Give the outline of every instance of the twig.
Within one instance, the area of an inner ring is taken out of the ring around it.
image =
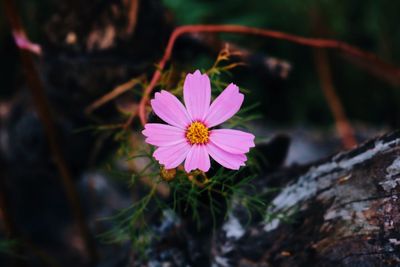
[[[136,27],[137,23],[139,7],[139,0],[126,0],[127,3],[126,3],[128,11],[128,24],[126,28],[126,33],[127,35],[131,35],[134,31]]]
[[[197,34],[190,36],[193,40],[193,41],[199,43],[207,48],[213,50],[211,51],[217,54],[228,45],[230,50],[231,55],[231,59],[238,60],[243,63],[244,66],[262,66],[267,72],[275,77],[282,79],[288,78],[292,68],[291,64],[287,61],[282,59],[259,53],[250,50],[242,47],[232,42],[222,41],[216,38],[210,38],[210,36],[206,34]]]
[[[133,79],[125,83],[119,85],[110,92],[106,94],[91,104],[85,109],[85,113],[88,114],[92,113],[93,111],[103,105],[129,90],[139,83],[141,82],[142,78],[141,77],[139,78]]]
[[[158,65],[156,70],[153,75],[150,83],[145,90],[138,109],[141,123],[144,125],[146,121],[145,107],[149,101],[149,97],[161,77],[161,74],[171,56],[174,45],[177,39],[182,35],[187,33],[208,32],[213,33],[220,32],[253,35],[289,41],[300,45],[309,46],[317,48],[323,48],[332,49],[357,58],[361,58],[373,64],[379,65],[383,68],[390,70],[396,75],[400,75],[400,69],[382,60],[374,54],[360,49],[356,47],[340,41],[330,39],[312,38],[308,38],[282,32],[274,31],[251,27],[236,25],[187,25],[178,27],[172,32],[163,56]],[[132,121],[136,113],[133,113],[128,120],[128,122]]]
[[[68,199],[70,205],[75,219],[78,225],[88,253],[93,263],[97,261],[97,254],[94,241],[91,236],[88,225],[86,224],[82,207],[79,200],[79,196],[76,189],[71,175],[61,151],[58,140],[55,125],[51,113],[49,105],[47,101],[41,81],[34,65],[34,61],[30,52],[24,49],[20,49],[20,56],[23,68],[24,68],[28,86],[31,91],[34,103],[40,119],[43,124],[48,140],[50,149],[55,163],[60,173]],[[24,32],[23,27],[15,6],[13,0],[4,0],[5,12],[12,29],[17,31]]]
[[[354,136],[354,132],[352,127],[346,115],[343,107],[337,94],[332,81],[332,77],[328,59],[326,53],[325,49],[315,49],[314,53],[315,61],[320,80],[321,85],[325,98],[334,117],[337,131],[342,140],[343,146],[347,149],[353,148],[358,144]]]
[[[314,57],[315,63],[320,80],[321,87],[330,110],[334,118],[337,132],[341,139],[344,148],[349,149],[354,148],[357,144],[353,129],[347,117],[344,109],[339,97],[336,93],[332,78],[332,73],[328,56],[325,49],[317,48],[314,51]],[[316,35],[324,34],[327,30],[324,25],[322,16],[319,13],[319,9],[311,10],[311,16],[310,14],[311,21],[314,26],[314,31]]]

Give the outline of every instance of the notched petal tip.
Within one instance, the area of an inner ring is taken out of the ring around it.
[[[156,97],[156,94],[154,98],[150,100],[150,104],[153,110],[154,110],[154,106]]]
[[[192,167],[187,165],[185,160],[184,168],[186,173],[189,173],[193,170],[195,169],[193,168]]]
[[[235,83],[231,83],[227,86],[226,90],[229,90],[227,89],[232,90],[237,90],[235,91],[239,92],[239,88]]]
[[[194,73],[191,75],[202,75],[200,70],[198,69],[196,69]]]
[[[255,135],[254,135],[250,133],[248,133],[250,137],[251,143],[250,149],[251,148],[255,147]]]
[[[190,171],[198,169],[204,172],[207,172],[210,168],[210,158],[205,146],[203,145],[195,145],[190,148],[190,150],[187,155],[184,166],[186,172],[189,173]]]

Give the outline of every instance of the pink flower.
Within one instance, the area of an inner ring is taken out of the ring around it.
[[[18,48],[29,51],[37,55],[41,55],[42,51],[42,50],[41,46],[30,41],[26,35],[26,33],[21,31],[13,31],[13,36],[16,44]]]
[[[197,169],[207,172],[210,167],[210,156],[221,165],[229,169],[236,170],[243,166],[247,159],[245,155],[254,144],[254,135],[237,130],[229,129],[210,129],[231,118],[239,110],[244,98],[235,84],[231,83],[210,105],[211,97],[211,87],[209,77],[198,70],[191,74],[187,74],[184,84],[183,93],[185,106],[172,94],[163,90],[155,95],[151,102],[152,109],[160,118],[169,124],[147,123],[142,133],[147,137],[145,141],[150,144],[158,147],[153,155],[167,170],[177,167],[185,160],[185,168],[186,172]]]

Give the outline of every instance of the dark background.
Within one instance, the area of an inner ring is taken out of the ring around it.
[[[167,9],[167,13],[161,14],[173,20],[175,24],[223,23],[228,24],[239,24],[277,30],[309,37],[322,36],[341,40],[377,54],[384,59],[394,64],[399,61],[400,53],[397,48],[400,44],[400,36],[397,11],[400,7],[400,2],[387,0],[379,1],[368,0],[364,1],[294,1],[290,0],[276,1],[251,0],[247,1],[200,1],[166,0],[162,3]],[[266,85],[263,78],[253,72],[241,73],[238,78],[242,87],[251,88],[253,99],[261,100],[262,104],[260,108],[266,120],[277,125],[307,124],[321,126],[331,126],[332,118],[322,95],[311,49],[283,41],[263,38],[226,35],[225,40],[232,40],[257,54],[269,55],[289,61],[293,68],[290,77],[280,84]],[[331,57],[333,80],[349,118],[353,121],[378,126],[398,127],[399,123],[399,89],[371,75],[349,63],[338,55]],[[6,99],[12,96],[17,90],[18,63],[5,19],[3,14],[0,19],[1,97]],[[59,1],[19,1],[20,10],[31,39],[39,43],[43,43],[46,27],[48,21]],[[208,67],[213,58],[204,59],[204,53],[187,65]],[[315,33],[316,26],[324,27],[324,34]],[[319,14],[321,20],[315,24],[314,14]],[[153,16],[148,14],[140,14],[140,16]]]

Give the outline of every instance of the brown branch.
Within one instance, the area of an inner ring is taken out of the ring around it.
[[[343,147],[347,149],[354,148],[357,144],[353,129],[347,117],[343,106],[338,95],[336,94],[336,90],[332,78],[332,73],[328,56],[325,49],[317,48],[314,51],[314,57],[315,63],[320,80],[321,87],[326,101],[335,121],[336,130],[342,141]],[[324,23],[323,17],[320,14],[318,9],[316,9],[311,11],[310,17],[311,21],[314,26],[314,31],[316,35],[324,34],[328,31]]]
[[[139,78],[135,79],[133,79],[125,83],[121,84],[116,87],[111,91],[95,101],[86,108],[85,111],[86,115],[91,113],[96,109],[110,101],[129,90],[142,81],[142,77]]]
[[[139,0],[125,0],[125,4],[128,11],[128,23],[126,29],[126,33],[128,36],[131,35],[134,31],[136,27],[137,23],[139,8]]]
[[[282,32],[274,31],[251,27],[236,25],[188,25],[178,27],[172,32],[163,56],[159,63],[156,70],[153,75],[150,83],[146,89],[139,105],[139,111],[138,113],[142,124],[145,125],[146,121],[145,107],[149,101],[149,97],[161,77],[161,73],[171,56],[174,45],[176,41],[181,35],[189,33],[207,32],[212,33],[231,33],[253,35],[289,41],[300,45],[309,46],[316,48],[323,48],[332,49],[357,58],[361,58],[373,64],[377,64],[383,68],[392,71],[394,75],[399,76],[400,74],[400,69],[382,60],[374,54],[360,49],[356,47],[340,41],[330,39],[312,38],[308,38]],[[131,122],[136,115],[134,112],[129,118],[128,122]]]
[[[338,133],[341,138],[343,145],[346,149],[354,148],[358,144],[354,136],[354,132],[352,127],[345,113],[344,109],[338,96],[337,96],[335,88],[333,84],[331,72],[326,52],[324,49],[315,49],[314,54],[315,62],[320,79],[321,87],[324,94],[326,100],[335,120],[336,128]]]
[[[20,58],[25,72],[27,83],[32,95],[35,107],[43,126],[48,139],[50,149],[57,168],[60,173],[67,197],[73,213],[73,215],[78,225],[88,253],[93,263],[97,260],[97,254],[94,241],[91,236],[88,225],[86,224],[82,207],[79,200],[79,196],[74,184],[71,174],[61,151],[54,122],[49,105],[46,98],[42,84],[34,64],[34,61],[30,52],[24,49],[20,49]],[[18,30],[16,31],[24,32],[22,24],[13,0],[5,0],[4,3],[5,9],[5,13],[9,21],[11,27],[13,31]]]

